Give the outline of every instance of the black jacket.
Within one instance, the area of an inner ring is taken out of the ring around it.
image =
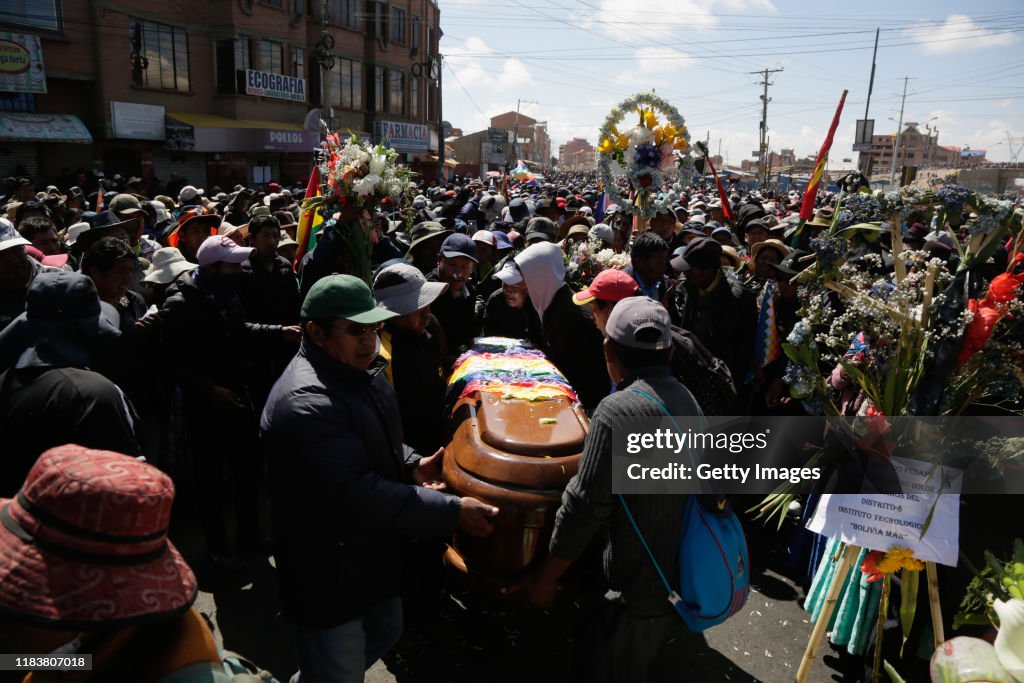
[[[697,287],[685,282],[677,285],[674,305],[670,310],[674,324],[693,333],[709,352],[726,363],[737,388],[744,382],[744,378],[751,367],[757,321],[756,302],[752,293],[722,272],[719,281],[710,292],[701,293]]]
[[[443,445],[445,421],[443,414],[444,396],[446,387],[445,380],[448,369],[445,364],[444,336],[436,318],[432,316],[423,335],[397,330],[387,325],[382,335],[382,346],[387,349],[390,359],[388,373],[396,394],[402,425],[404,442],[424,455],[430,455]]]
[[[243,265],[244,276],[240,290],[240,297],[247,320],[258,323],[284,325],[297,325],[299,321],[299,311],[301,304],[297,279],[290,263],[282,257],[275,255],[272,268],[268,270],[259,265],[254,265],[251,259]]]
[[[272,390],[261,419],[261,430],[270,465],[272,537],[283,612],[292,623],[315,628],[327,628],[349,621],[370,605],[400,593],[408,537],[438,538],[452,534],[456,526],[460,507],[458,498],[412,484],[410,468],[419,459],[401,440],[398,410],[393,390],[378,365],[372,372],[362,372],[336,361],[310,342],[303,341],[296,356]]]
[[[249,345],[255,340],[268,341],[279,337],[281,326],[246,322],[241,302],[236,296],[222,308],[209,296],[198,288],[193,278],[194,273],[185,273],[169,288],[167,297],[160,312],[161,324],[161,344],[163,357],[183,390],[187,404],[207,398],[213,386],[222,386],[237,392],[246,392],[251,362],[248,353]]]
[[[583,309],[572,301],[572,292],[568,285],[561,285],[544,313],[542,322],[544,349],[548,358],[566,377],[575,390],[585,410],[592,411],[602,399],[610,393],[611,385],[604,356],[602,336]]]
[[[467,281],[463,296],[455,297],[448,291],[441,294],[430,306],[432,313],[438,320],[444,333],[447,344],[446,354],[453,360],[466,346],[470,345],[479,331],[475,308],[475,289]],[[433,282],[441,282],[439,273],[436,269],[427,275],[427,280]]]
[[[527,296],[523,307],[519,309],[512,308],[506,303],[503,291],[499,290],[492,293],[488,299],[483,314],[483,335],[488,336],[501,336],[528,340],[539,349],[543,344],[540,321],[535,308]]]

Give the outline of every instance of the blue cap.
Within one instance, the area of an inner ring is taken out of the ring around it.
[[[494,235],[496,243],[496,249],[500,250],[512,248],[514,246],[504,231],[497,230],[493,230],[492,233]]]
[[[463,257],[467,257],[475,262],[478,262],[475,256],[475,242],[467,235],[460,233],[455,233],[447,237],[442,244],[441,249],[441,255],[446,258]]]

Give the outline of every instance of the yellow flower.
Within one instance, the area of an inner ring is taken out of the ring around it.
[[[674,142],[676,137],[679,135],[679,131],[670,122],[666,122],[661,128],[663,140],[667,142]]]
[[[615,146],[620,150],[625,150],[629,147],[630,135],[622,134],[617,138],[615,142]]]
[[[654,129],[658,124],[658,120],[656,114],[652,111],[647,111],[642,114],[643,120],[644,125],[649,129]]]
[[[897,546],[889,550],[882,559],[877,562],[877,569],[884,574],[889,574],[897,572],[903,569],[918,571],[925,569],[925,563],[913,557],[913,552],[909,549],[901,546]]]
[[[600,142],[598,147],[598,151],[603,154],[607,154],[611,152],[614,147],[612,140],[610,138],[606,138]]]
[[[685,138],[681,137],[674,143],[674,149],[681,151],[685,151],[688,147],[688,143]]]

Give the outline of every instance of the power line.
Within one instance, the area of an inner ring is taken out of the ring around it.
[[[781,68],[774,69],[765,69],[761,71],[749,72],[753,74],[763,75],[762,79],[758,84],[763,86],[764,90],[761,96],[762,104],[762,117],[760,123],[760,143],[758,152],[759,164],[759,170],[762,176],[762,184],[767,185],[768,180],[767,161],[767,146],[766,142],[767,128],[766,119],[768,102],[772,99],[768,97],[768,86],[775,84],[768,80],[770,74],[781,72],[785,69]]]

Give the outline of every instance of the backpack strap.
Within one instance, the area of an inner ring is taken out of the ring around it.
[[[682,599],[672,587],[662,568],[655,557],[645,537],[635,520],[622,493],[617,496],[632,527],[640,542],[650,559],[668,594],[668,599],[675,609],[679,610]],[[627,391],[643,396],[659,407],[672,423],[677,432],[682,431],[674,417],[658,399],[648,393],[636,388],[629,388]],[[704,417],[698,404],[687,388],[683,387],[696,407],[703,424]],[[692,463],[693,459],[692,451],[688,449]]]
[[[678,594],[672,587],[668,579],[653,553],[644,535],[637,524],[625,500],[624,496],[621,493],[617,495],[623,507],[625,513],[641,544],[651,560],[655,569],[659,576],[668,594],[668,599],[671,604],[678,609],[677,604],[681,602],[681,598]]]

